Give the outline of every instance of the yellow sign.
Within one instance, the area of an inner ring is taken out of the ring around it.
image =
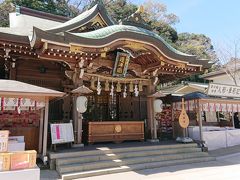
[[[182,108],[181,113],[179,117],[179,123],[182,128],[187,128],[189,124],[189,118],[184,107],[184,100],[182,97]]]

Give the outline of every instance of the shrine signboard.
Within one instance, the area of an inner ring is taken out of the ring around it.
[[[118,52],[117,55],[114,68],[113,75],[113,76],[120,77],[125,77],[127,72],[129,62],[130,58],[130,55],[126,53],[122,53]]]
[[[207,94],[211,96],[226,97],[240,97],[240,86],[227,85],[221,84],[210,83],[208,87]]]
[[[51,124],[51,134],[52,144],[56,144],[65,143],[73,142],[74,141],[73,128],[72,123],[64,123],[60,124]]]

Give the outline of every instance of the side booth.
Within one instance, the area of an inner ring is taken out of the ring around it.
[[[239,126],[235,127],[234,122],[238,121],[238,115],[240,111],[240,100],[229,98],[219,98],[211,97],[203,93],[198,92],[194,92],[183,96],[184,100],[184,105],[189,117],[190,121],[189,126],[187,130],[189,137],[196,141],[204,141],[210,151],[215,149],[237,145],[240,145],[240,138],[239,140],[240,133],[240,129],[238,129]],[[181,99],[175,99],[175,102],[173,102],[172,106],[174,114],[173,117],[178,117],[181,110],[182,104]],[[180,133],[180,130],[175,123],[175,132],[178,133],[178,129]]]
[[[24,174],[23,179],[39,179],[39,170],[36,166],[36,159],[37,155],[45,161],[46,161],[47,145],[48,123],[49,100],[53,99],[55,97],[62,97],[64,93],[40,87],[12,80],[0,80],[0,146],[0,179],[21,179],[23,173]]]

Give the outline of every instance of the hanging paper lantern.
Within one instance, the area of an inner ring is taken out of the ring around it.
[[[87,109],[87,100],[88,102],[87,97],[83,96],[79,96],[78,98],[77,96],[76,105],[77,111],[80,113],[84,113]]]
[[[116,88],[116,92],[121,92],[121,85],[118,81]]]
[[[133,92],[134,91],[133,86],[133,82],[130,82],[129,87],[129,92]]]
[[[157,99],[155,100],[154,101],[154,112],[158,113],[162,112],[162,102],[163,104],[162,100],[158,99]]]
[[[142,80],[141,82],[140,80],[138,86],[139,92],[142,92],[143,90]]]
[[[109,86],[109,82],[107,80],[105,83],[105,91],[109,91],[110,90]]]

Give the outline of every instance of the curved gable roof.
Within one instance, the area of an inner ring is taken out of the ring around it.
[[[106,11],[106,10],[101,3],[97,4],[90,9],[86,11],[72,19],[56,27],[52,28],[46,31],[53,33],[69,32],[70,31],[80,27],[87,23],[93,19],[99,14],[100,14],[103,19],[107,24],[109,26],[114,24],[114,22],[108,15]]]
[[[115,25],[103,28],[94,31],[83,33],[67,33],[69,32],[64,33],[64,37],[71,43],[75,44],[80,44],[86,46],[103,46],[111,43],[118,40],[126,40],[126,39],[130,40],[143,42],[152,45],[168,57],[173,59],[187,62],[191,64],[202,65],[206,68],[207,67],[209,66],[208,61],[199,60],[195,57],[197,56],[187,54],[179,51],[166,42],[162,37],[155,33],[151,31],[138,27],[126,25]]]
[[[69,33],[71,34],[80,37],[91,39],[96,39],[94,40],[100,39],[104,39],[115,34],[123,32],[127,32],[145,35],[148,36],[149,36],[157,40],[162,42],[165,46],[173,52],[180,55],[187,56],[193,56],[195,55],[190,55],[179,51],[174,48],[170,45],[160,36],[153,32],[146,29],[140,28],[142,27],[138,27],[127,25],[115,25],[111,26],[99,29],[94,31],[83,33]]]
[[[125,25],[113,25],[101,29],[89,32],[83,33],[73,33],[65,32],[64,35],[58,35],[51,33],[35,28],[34,29],[34,35],[30,45],[37,48],[41,43],[41,39],[45,39],[53,42],[57,42],[65,44],[76,44],[81,45],[87,47],[103,47],[114,42],[119,41],[130,40],[142,43],[148,44],[156,48],[161,53],[170,58],[174,60],[185,62],[190,64],[201,65],[205,68],[209,68],[211,65],[208,60],[199,60],[195,56],[180,52],[164,41],[162,37],[151,31],[138,27],[131,26]]]

